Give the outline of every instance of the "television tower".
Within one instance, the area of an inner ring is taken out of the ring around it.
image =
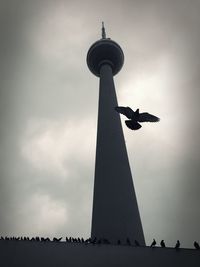
[[[104,25],[102,22],[102,38],[94,43],[90,48],[87,55],[87,64],[90,71],[95,75],[100,78],[98,119],[96,152],[95,173],[92,221],[91,237],[99,239],[104,238],[108,239],[111,243],[116,243],[119,238],[122,242],[128,238],[132,241],[137,240],[141,245],[145,245],[145,241],[140,217],[132,177],[123,133],[119,114],[113,109],[118,106],[113,77],[122,69],[124,61],[124,55],[120,46],[115,42],[106,36]]]

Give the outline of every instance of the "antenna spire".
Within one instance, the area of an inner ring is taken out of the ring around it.
[[[104,22],[102,22],[102,39],[106,39],[106,34],[104,24]]]

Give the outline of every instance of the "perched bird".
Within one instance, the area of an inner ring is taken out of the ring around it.
[[[63,239],[61,238],[63,237],[59,238],[54,237],[53,240],[55,242],[59,242]]]
[[[104,244],[110,244],[109,240],[104,238],[103,241]]]
[[[180,241],[178,239],[175,246],[175,249],[179,249],[180,247]]]
[[[164,240],[160,240],[162,241],[160,243],[161,247],[166,247],[165,244]]]
[[[122,240],[118,239],[117,244],[120,245],[121,245],[121,241]]]
[[[99,239],[97,242],[97,244],[100,244],[98,245],[102,244],[102,239]]]
[[[114,109],[119,113],[124,115],[130,120],[125,120],[125,122],[128,128],[129,128],[132,130],[137,130],[141,128],[142,127],[140,123],[139,125],[139,122],[158,122],[160,119],[157,117],[153,115],[146,112],[142,113],[139,113],[139,109],[138,108],[135,112],[129,107],[125,107],[119,106]]]
[[[139,242],[137,240],[133,241],[135,242],[135,246],[140,246]]]
[[[199,243],[195,241],[194,243],[194,247],[197,249],[200,249]]]
[[[95,236],[94,239],[89,242],[93,244],[93,245],[96,244],[97,240],[97,238]]]
[[[156,242],[154,238],[153,241],[150,246],[150,247],[154,247],[156,244]]]
[[[128,237],[126,240],[127,245],[129,245],[130,247],[131,243],[129,238]]]
[[[89,238],[84,241],[84,242],[86,245],[92,242],[92,240],[93,239]]]

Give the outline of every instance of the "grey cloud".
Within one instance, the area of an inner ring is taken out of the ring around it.
[[[1,219],[0,230],[2,234],[20,234],[23,230],[23,223],[27,235],[35,233],[32,228],[24,225],[37,218],[35,211],[27,211],[28,204],[34,195],[48,196],[52,203],[58,203],[68,211],[69,217],[66,226],[61,224],[56,229],[49,226],[49,234],[89,235],[90,229],[95,148],[93,139],[90,144],[93,148],[93,155],[84,160],[78,150],[72,152],[72,157],[65,162],[70,174],[70,179],[59,180],[54,173],[50,173],[36,169],[21,156],[19,143],[24,138],[28,123],[31,119],[70,122],[78,125],[84,121],[92,121],[89,125],[95,133],[96,126],[98,97],[98,81],[88,70],[86,64],[86,53],[92,43],[100,37],[100,23],[104,19],[108,36],[117,41],[122,47],[125,54],[125,65],[115,80],[120,105],[126,98],[124,89],[129,82],[134,84],[130,95],[129,104],[155,113],[161,117],[160,125],[146,125],[136,133],[131,132],[124,128],[125,137],[142,219],[147,242],[153,238],[164,239],[170,244],[175,243],[174,237],[181,239],[185,246],[191,246],[193,239],[198,239],[200,218],[198,209],[199,171],[199,91],[199,47],[200,43],[199,32],[200,21],[198,11],[200,7],[199,1],[178,1],[25,1],[1,1],[1,42],[0,46],[1,62],[0,116],[1,124],[0,132],[1,206],[0,214]],[[137,90],[135,81],[141,77],[145,80],[152,75],[161,75],[165,76],[169,75],[169,88],[163,87],[161,80],[158,85],[162,88]],[[169,67],[160,74],[160,68],[169,63]]]

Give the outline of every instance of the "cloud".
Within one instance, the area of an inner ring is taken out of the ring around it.
[[[68,214],[67,210],[66,203],[64,204],[60,202],[55,199],[51,199],[49,195],[45,195],[34,193],[28,200],[28,201],[23,204],[18,212],[21,219],[24,223],[22,224],[18,224],[15,230],[15,234],[24,235],[30,235],[30,232],[34,236],[51,236],[57,233],[58,229],[66,225],[68,221]]]
[[[154,237],[168,239],[173,244],[174,235],[185,241],[186,246],[191,246],[192,237],[198,239],[200,218],[197,205],[199,198],[197,188],[199,188],[199,130],[200,126],[199,115],[199,47],[200,43],[199,32],[200,21],[198,12],[200,5],[198,0],[154,1],[61,1],[1,1],[1,42],[0,47],[1,61],[0,118],[1,122],[0,133],[0,168],[1,230],[2,234],[17,233],[37,234],[35,232],[50,234],[89,235],[90,230],[95,153],[96,125],[98,98],[98,80],[88,71],[86,63],[86,55],[90,45],[100,37],[101,20],[105,21],[107,35],[118,42],[122,46],[125,56],[125,65],[115,79],[119,103],[153,113],[161,118],[160,123],[155,125],[145,124],[140,131],[133,133],[123,126],[131,166],[147,241]],[[49,219],[47,232],[45,227],[47,223],[45,216]],[[35,227],[31,229],[31,219],[35,223]]]
[[[82,161],[90,162],[92,157],[94,153],[94,139],[95,131],[92,122],[88,120],[75,122],[70,121],[66,122],[62,121],[54,121],[48,120],[36,119],[30,121],[25,132],[25,136],[22,137],[21,146],[21,150],[22,154],[26,160],[32,164],[32,167],[39,169],[39,170],[55,174],[59,177],[68,178],[70,177],[70,172],[72,159],[78,163]]]

